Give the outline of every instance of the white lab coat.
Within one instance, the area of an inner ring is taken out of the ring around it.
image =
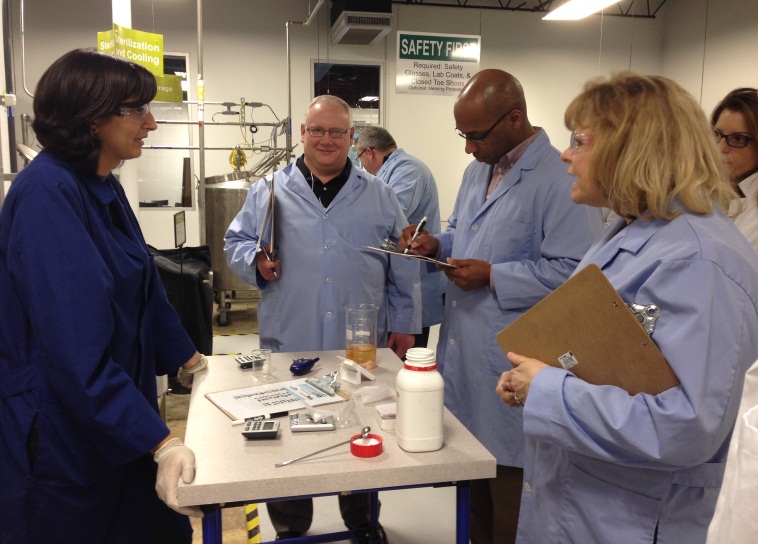
[[[274,175],[274,193],[276,198],[274,250],[281,263],[281,278],[275,281],[266,281],[258,273],[255,265],[256,247],[261,232],[266,204],[270,195],[271,176],[252,185],[243,207],[231,224],[225,236],[225,249],[230,268],[245,281],[258,287],[262,295],[258,310],[260,345],[276,352],[288,352],[344,349],[346,345],[345,306],[349,304],[375,304],[378,308],[378,347],[385,347],[389,332],[416,334],[421,332],[421,308],[418,264],[415,260],[364,249],[360,246],[379,246],[385,237],[398,238],[407,221],[394,193],[388,186],[367,172],[352,167],[348,181],[325,210],[298,168],[292,163]],[[269,245],[271,234],[266,231],[263,244]]]
[[[726,465],[726,469],[714,516],[709,527],[707,544],[755,544],[758,540],[758,518],[757,514],[758,502],[758,360],[747,372],[740,408],[730,446]]]
[[[758,252],[758,207],[756,204],[756,197],[758,194],[758,172],[739,182],[739,186],[745,197],[739,201],[742,205],[742,212],[737,215],[734,219],[735,224],[742,233],[748,240],[753,248]]]

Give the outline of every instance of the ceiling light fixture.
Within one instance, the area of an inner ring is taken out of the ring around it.
[[[542,20],[577,20],[582,19],[592,14],[602,10],[611,5],[619,2],[619,0],[569,0],[544,16]]]

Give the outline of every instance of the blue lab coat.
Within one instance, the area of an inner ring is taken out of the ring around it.
[[[466,292],[448,282],[445,309],[438,348],[438,360],[445,382],[445,404],[493,455],[501,466],[523,466],[523,443],[521,409],[506,410],[495,390],[500,374],[512,368],[496,339],[496,334],[566,280],[604,228],[600,209],[574,204],[570,198],[572,178],[555,150],[543,130],[503,178],[489,199],[485,200],[492,166],[473,161],[466,169],[448,228],[440,236],[442,261],[449,256],[459,259],[479,259],[491,263],[495,292],[488,287]]]
[[[156,375],[175,371],[196,352],[169,302],[135,218],[116,179],[74,174],[68,165],[44,151],[16,176],[0,214],[0,477],[0,542],[143,542],[146,497],[155,498],[155,464],[148,452],[169,433],[157,410]]]
[[[619,218],[579,265],[597,263],[626,303],[655,304],[662,308],[652,337],[680,380],[680,384],[657,395],[639,394],[632,396],[618,387],[590,385],[569,372],[550,367],[540,371],[531,384],[523,416],[527,445],[518,541],[524,543],[542,542],[581,543],[591,542],[652,543],[657,524],[659,544],[703,543],[713,514],[724,471],[730,436],[739,406],[745,372],[758,357],[758,256],[727,216],[718,210],[704,217],[686,212],[671,221],[635,221],[621,231],[624,222]]]
[[[274,248],[281,263],[281,279],[268,282],[259,275],[255,263],[256,247],[263,225],[266,205],[270,194],[271,176],[252,185],[242,209],[232,222],[225,236],[225,249],[230,268],[245,281],[259,288],[261,293],[258,315],[261,346],[277,352],[346,349],[345,306],[349,304],[373,304],[377,306],[378,347],[385,347],[389,332],[415,334],[421,332],[421,312],[418,264],[416,260],[364,249],[360,246],[379,246],[385,237],[398,238],[407,221],[392,190],[378,179],[364,171],[353,168],[345,185],[325,210],[299,169],[293,163],[273,175],[276,202]],[[266,230],[262,238],[267,246],[270,242],[270,231]]]
[[[421,161],[399,148],[390,154],[375,175],[393,189],[410,224],[418,224],[423,217],[427,217],[426,230],[433,234],[441,233],[439,201],[436,182],[430,169]],[[427,327],[441,323],[444,309],[442,296],[445,290],[446,277],[421,265],[422,326]]]

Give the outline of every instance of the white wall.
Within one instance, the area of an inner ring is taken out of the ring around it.
[[[572,23],[546,22],[538,14],[485,10],[402,6],[399,10],[399,30],[467,34],[482,34],[481,68],[501,68],[515,75],[521,82],[526,94],[529,119],[534,125],[545,127],[555,146],[563,149],[570,133],[563,126],[563,111],[588,78],[613,69],[629,68],[631,48],[631,68],[645,71],[658,71],[660,66],[659,52],[662,41],[662,23],[657,20],[636,20],[613,17],[594,17],[584,21]],[[387,127],[401,146],[428,163],[439,185],[443,219],[451,212],[463,170],[472,158],[464,153],[464,142],[452,131],[455,125],[452,111],[455,98],[414,95],[395,94],[392,83],[389,90],[389,113]],[[389,80],[394,78],[395,40],[389,42]],[[599,47],[602,23],[602,55]]]
[[[758,3],[754,0],[719,0],[718,2],[702,0],[670,0],[666,5],[666,21],[663,53],[664,63],[664,74],[679,81],[696,97],[709,115],[716,104],[731,90],[740,87],[758,87]]]
[[[395,30],[482,35],[481,68],[503,68],[519,78],[525,89],[531,123],[545,127],[555,146],[563,149],[569,133],[563,126],[563,111],[588,78],[625,68],[675,77],[699,98],[702,79],[704,106],[708,112],[722,95],[738,85],[757,85],[755,52],[758,40],[758,3],[753,0],[711,0],[705,29],[707,0],[668,0],[655,20],[597,16],[575,23],[544,22],[539,15],[504,11],[393,4]],[[464,152],[463,141],[454,133],[453,98],[394,93],[396,33],[374,46],[330,45],[328,1],[310,26],[293,25],[290,29],[292,80],[292,108],[295,142],[299,142],[299,123],[311,97],[310,60],[379,61],[385,66],[386,126],[403,148],[427,162],[439,183],[443,219],[451,212],[463,169],[470,159]],[[288,115],[285,22],[306,20],[315,0],[204,0],[203,49],[206,101],[257,101],[269,104],[280,118]],[[96,32],[110,27],[110,3],[70,0],[64,3],[26,0],[27,85],[32,90],[44,68],[67,49],[94,45]],[[184,0],[133,0],[133,28],[164,34],[165,50],[190,53],[192,99],[196,99],[197,39],[196,1]],[[139,217],[149,243],[161,248],[173,246],[172,211],[143,210]],[[234,145],[240,141],[237,130],[206,127],[206,145]],[[206,152],[206,176],[229,173],[228,152]],[[19,90],[21,82],[18,0],[13,0],[16,71]],[[198,244],[197,213],[188,214],[188,245]],[[20,95],[16,115],[31,113],[30,99]],[[255,110],[256,121],[267,122],[275,120],[266,110]]]

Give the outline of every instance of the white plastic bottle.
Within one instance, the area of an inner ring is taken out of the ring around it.
[[[443,445],[444,381],[437,369],[434,350],[424,348],[412,348],[407,351],[404,368],[399,371],[396,380],[397,403],[396,430],[397,443],[404,450],[410,452],[425,452],[439,450]]]

